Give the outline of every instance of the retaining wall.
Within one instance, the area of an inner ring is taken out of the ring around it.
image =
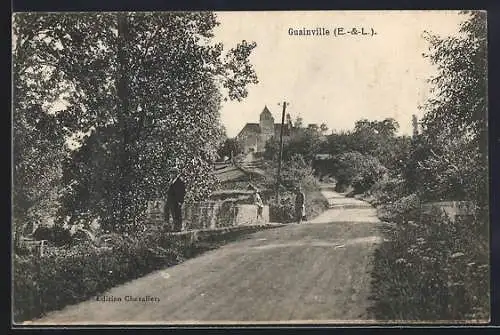
[[[431,210],[436,208],[442,211],[453,221],[460,216],[468,216],[474,214],[475,206],[474,202],[468,201],[444,201],[440,202],[433,202],[422,204],[421,208],[425,213],[429,213]]]
[[[183,217],[183,230],[200,230],[251,225],[260,225],[269,223],[269,207],[264,205],[262,218],[257,219],[257,206],[249,204],[238,204],[233,201],[206,201],[204,202],[188,203],[184,204],[182,211]],[[147,215],[149,223],[155,223],[159,224],[164,223],[164,200],[159,199],[148,203],[148,211]]]

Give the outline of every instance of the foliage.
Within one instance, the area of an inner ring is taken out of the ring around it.
[[[487,179],[486,72],[486,12],[469,12],[466,21],[462,24],[459,35],[446,38],[428,35],[431,62],[437,66],[438,74],[432,80],[434,87],[434,95],[423,108],[425,113],[422,123],[422,134],[414,138],[402,174],[404,181],[395,188],[400,199],[384,194],[384,186],[374,191],[382,204],[379,208],[379,217],[398,223],[384,233],[388,241],[382,244],[375,257],[373,289],[375,302],[373,313],[375,318],[386,320],[488,320],[490,315],[489,286],[489,227]],[[438,210],[424,216],[418,209],[420,201],[433,201],[438,200],[471,200],[478,205],[472,216],[456,217],[453,223]],[[389,186],[385,192],[391,192]]]
[[[284,165],[283,163],[280,178],[280,186],[283,191],[289,191],[294,192],[297,187],[301,186],[306,190],[311,190],[317,188],[317,181],[314,176],[312,167],[309,165],[301,155],[295,153]],[[266,172],[267,178],[265,183],[266,183],[267,188],[275,189],[277,177],[277,170],[276,163],[273,162],[267,167]]]
[[[69,244],[73,241],[71,231],[60,226],[40,226],[34,231],[33,236],[35,240],[46,240],[52,244],[58,247]]]
[[[354,193],[361,193],[367,190],[379,180],[382,179],[386,172],[386,168],[379,162],[377,158],[359,153],[360,152],[346,152],[335,157],[335,169],[334,174],[337,180],[336,189],[341,192],[349,186],[354,187]]]
[[[13,210],[14,228],[23,233],[32,233],[32,228],[28,227],[27,223],[34,224],[48,221],[56,214],[55,210],[58,205],[58,198],[62,188],[60,182],[62,168],[61,162],[66,152],[63,133],[58,120],[54,116],[49,114],[36,104],[28,105],[18,100],[17,104],[23,107],[25,113],[13,113],[13,120],[13,200]],[[17,83],[21,86],[26,83]]]
[[[275,199],[270,203],[269,208],[270,222],[290,223],[298,221],[295,215],[295,194],[291,192],[285,192],[280,195],[280,204],[276,203]],[[309,190],[305,191],[305,205],[306,219],[309,220],[314,218],[326,210],[329,206],[328,202],[318,188],[314,190]]]
[[[408,192],[406,180],[403,178],[385,178],[376,182],[365,194],[368,197],[370,197],[372,205],[377,206],[381,204],[391,203],[403,197],[412,192]]]
[[[321,144],[320,152],[334,156],[349,152],[357,152],[377,158],[383,166],[387,168],[392,175],[397,176],[403,173],[404,168],[404,164],[411,148],[411,139],[406,136],[395,136],[399,127],[398,123],[392,118],[387,118],[380,121],[377,120],[371,121],[364,119],[357,121],[352,131],[344,131],[328,135],[326,142]],[[325,163],[331,165],[330,170],[335,169],[335,161]]]
[[[270,222],[289,223],[296,222],[294,202],[294,194],[290,192],[285,193],[280,195],[280,201],[278,204],[275,198],[269,205],[269,216]]]
[[[219,107],[224,94],[230,99],[241,100],[247,96],[247,85],[258,82],[255,73],[248,59],[256,44],[245,41],[224,52],[224,45],[212,43],[213,29],[218,25],[215,14],[209,12],[134,13],[37,14],[21,13],[14,16],[15,47],[14,57],[15,69],[14,73],[15,93],[14,115],[25,115],[28,106],[42,104],[45,112],[57,100],[67,106],[54,115],[57,119],[56,133],[73,139],[72,144],[79,149],[66,159],[63,186],[68,186],[59,217],[74,216],[89,212],[95,217],[100,217],[114,230],[132,224],[140,217],[146,200],[154,194],[163,194],[170,179],[169,170],[175,165],[184,171],[189,181],[187,200],[195,200],[206,196],[217,182],[208,176],[223,132],[220,124]],[[40,168],[45,172],[49,166],[41,163]],[[38,145],[36,141],[29,141],[29,145]]]
[[[293,123],[293,127],[296,128],[300,129],[304,127],[304,121],[302,117],[301,116],[297,116],[294,122]]]
[[[457,197],[474,199],[486,206],[488,201],[487,196],[487,122],[486,118],[487,108],[487,42],[486,13],[478,11],[464,13],[467,18],[460,27],[460,35],[443,38],[428,34],[429,52],[426,56],[438,68],[438,73],[430,80],[434,85],[434,95],[423,107],[425,115],[422,121],[423,133],[422,135],[430,148],[430,155],[421,161],[419,171],[427,171],[428,180],[423,186],[426,192],[436,198],[442,197],[441,193],[451,192],[452,188]]]
[[[382,136],[389,137],[395,137],[396,132],[399,128],[399,124],[392,118],[387,118],[381,121],[370,121],[366,119],[358,120],[355,124],[354,133],[359,133],[368,132],[378,134]]]
[[[134,235],[120,234],[112,234],[105,237],[113,237],[114,242],[107,247],[97,247],[91,243],[80,244],[66,248],[48,248],[43,258],[26,258],[15,255],[13,260],[14,322],[21,322],[42,316],[47,312],[63,308],[67,305],[77,303],[103,293],[109,289],[133,279],[143,276],[155,270],[174,265],[208,250],[213,249],[246,233],[257,231],[266,227],[250,227],[240,230],[204,235],[192,241],[189,235],[173,237],[165,234],[158,227],[150,228],[139,231]]]
[[[149,240],[126,239],[111,249],[101,248],[96,248],[88,244],[81,244],[66,250],[49,251],[47,256],[33,261],[15,262],[14,266],[15,320],[20,321],[37,317],[48,311],[61,308],[66,305],[76,303],[89,298],[125,281],[139,277],[155,269],[174,263],[178,260],[179,250],[171,243],[163,246],[171,254],[166,258],[158,258],[152,251],[158,239],[153,240],[153,236],[149,236]],[[26,302],[30,294],[38,299],[31,303]]]
[[[239,139],[235,138],[227,138],[219,147],[217,151],[218,156],[221,158],[228,157],[228,158],[232,157],[236,157],[239,154],[243,152],[243,145]]]
[[[417,195],[413,193],[395,200],[386,202],[381,204],[377,209],[377,214],[380,219],[387,222],[404,223],[410,220],[414,219],[420,209],[421,201]]]
[[[321,140],[321,132],[314,129],[307,128],[303,129],[294,129],[295,135],[283,142],[283,146],[282,157],[283,161],[290,161],[294,155],[301,155],[306,162],[312,162],[315,156],[320,150],[322,141]],[[279,158],[279,139],[273,138],[267,141],[265,147],[264,158],[268,160],[273,160],[277,161]]]
[[[309,220],[328,208],[328,203],[319,190],[319,186],[317,180],[314,176],[312,168],[301,155],[295,154],[282,167],[280,182],[280,202],[278,203],[275,197],[271,196],[269,200],[270,220],[273,222],[287,223],[296,221],[295,214],[295,190],[300,186],[305,194],[305,199],[306,215]],[[266,188],[274,191],[276,187],[276,174],[277,170],[272,163],[267,169],[268,178]]]
[[[413,222],[397,225],[385,232],[387,241],[377,250],[374,264],[372,288],[375,304],[372,310],[374,317],[379,320],[423,321],[458,320],[488,320],[490,314],[488,245],[480,238],[482,230],[487,229],[487,222],[476,219],[463,219],[452,223],[437,213],[421,218]]]
[[[431,139],[425,136],[420,136],[414,140],[413,147],[405,163],[404,175],[408,183],[408,188],[416,190],[428,201],[456,200],[478,200],[485,195],[485,172],[484,160],[479,151],[477,144],[473,143],[467,138],[458,136],[448,137],[438,135]]]
[[[320,126],[320,131],[323,136],[328,130],[328,125],[327,127],[326,123],[322,123]]]

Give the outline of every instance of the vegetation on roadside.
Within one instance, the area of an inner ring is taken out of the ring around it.
[[[412,139],[410,150],[405,153],[404,164],[389,180],[378,181],[364,196],[377,206],[381,220],[397,223],[383,232],[387,240],[377,252],[374,264],[372,290],[375,302],[372,312],[376,319],[399,321],[488,321],[490,317],[489,231],[487,167],[486,118],[486,20],[484,11],[468,13],[461,29],[461,35],[444,39],[429,35],[430,49],[429,57],[438,70],[438,74],[434,79],[436,96],[424,106],[425,115],[422,121],[422,133]],[[422,210],[421,203],[445,200],[470,201],[473,207],[469,215],[450,218],[437,209],[430,212]]]
[[[372,289],[375,302],[373,313],[375,318],[387,320],[487,320],[489,315],[488,188],[486,58],[486,20],[484,11],[463,12],[464,21],[458,35],[442,39],[427,33],[425,37],[429,43],[429,52],[426,56],[437,69],[437,75],[430,79],[434,86],[431,97],[422,108],[423,116],[416,134],[412,137],[396,135],[400,125],[393,119],[357,121],[353,130],[321,136],[313,132],[305,132],[303,136],[284,145],[285,166],[289,164],[289,159],[297,154],[304,158],[307,166],[312,166],[317,177],[334,177],[337,191],[366,200],[376,207],[380,219],[394,224],[384,231],[386,240],[376,254],[373,273],[374,279]],[[454,218],[443,217],[440,211],[429,213],[422,205],[443,201],[466,201],[470,206],[470,215]],[[276,152],[276,143],[270,142],[265,153],[272,157]],[[318,154],[322,154],[322,159],[313,159]]]
[[[462,218],[452,222],[439,211],[429,215],[418,215],[415,221],[408,221],[383,231],[386,240],[376,252],[374,267],[372,274],[372,297],[374,305],[371,311],[375,319],[390,321],[443,321],[447,322],[468,320],[473,321],[488,321],[490,316],[489,255],[489,242],[484,238],[488,222],[477,218]]]
[[[40,317],[51,311],[92,298],[115,286],[145,275],[153,271],[173,265],[234,240],[247,233],[262,229],[258,227],[232,230],[225,232],[209,233],[192,240],[189,234],[174,237],[165,233],[157,228],[151,227],[138,234],[133,235],[113,234],[106,245],[90,242],[67,246],[63,248],[52,247],[47,249],[44,257],[36,258],[14,254],[13,278],[14,308],[13,315],[14,321],[18,323]]]
[[[280,180],[280,197],[278,202],[275,194],[271,194],[269,199],[270,221],[284,223],[296,222],[295,211],[295,205],[296,189],[301,186],[305,196],[305,202],[306,218],[309,220],[315,217],[328,208],[328,202],[320,191],[318,179],[314,176],[314,172],[312,168],[307,162],[301,154],[295,154],[283,163]],[[276,164],[270,163],[267,168],[268,179],[266,181],[266,188],[272,190],[276,190],[277,171]]]

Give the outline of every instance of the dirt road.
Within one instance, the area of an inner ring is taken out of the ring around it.
[[[339,323],[369,321],[367,308],[370,304],[370,266],[374,251],[381,239],[374,209],[361,201],[345,198],[335,192],[323,190],[332,207],[312,221],[299,225],[294,224],[284,227],[251,234],[242,239],[165,270],[159,271],[112,289],[101,296],[51,313],[38,320],[33,320],[32,324],[119,324],[227,323],[244,322],[251,323],[262,322],[269,323],[292,322],[302,323],[317,322],[335,322]],[[139,297],[149,297],[147,302],[132,301],[126,296]]]

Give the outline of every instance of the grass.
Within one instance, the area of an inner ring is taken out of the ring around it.
[[[315,189],[306,193],[306,215],[308,219],[312,219],[325,211],[330,206],[327,200],[319,189]]]

